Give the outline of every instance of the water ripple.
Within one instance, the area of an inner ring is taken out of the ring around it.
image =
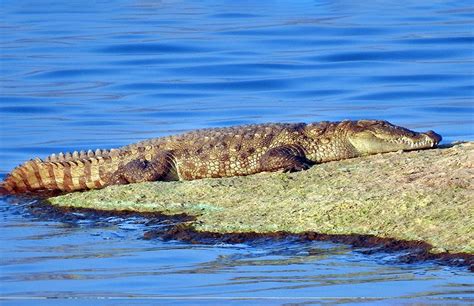
[[[185,44],[167,43],[144,43],[142,44],[125,44],[108,46],[103,48],[99,49],[100,52],[118,54],[140,54],[171,53],[175,54],[186,53],[192,53],[207,52],[212,51],[212,49],[192,44],[183,45]]]
[[[101,76],[105,75],[119,72],[118,70],[108,69],[66,69],[62,70],[59,70],[47,72],[36,73],[31,76],[35,78],[52,79],[63,79],[80,78],[94,76]]]
[[[432,45],[453,44],[460,44],[464,45],[465,44],[469,47],[471,47],[474,42],[474,37],[472,36],[462,36],[458,37],[439,37],[427,38],[405,39],[398,42],[401,43],[413,45],[423,45],[428,44]]]
[[[439,50],[424,50],[412,49],[410,50],[385,51],[381,51],[348,52],[336,53],[328,55],[320,56],[314,58],[315,60],[319,60],[331,62],[362,61],[389,61],[400,60],[404,61],[423,60],[428,60],[447,59],[457,57],[464,55],[469,55],[469,52],[451,49]]]

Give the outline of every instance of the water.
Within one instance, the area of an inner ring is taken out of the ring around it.
[[[79,149],[116,147],[144,139],[199,128],[274,121],[292,122],[368,118],[379,118],[420,131],[432,129],[444,136],[444,142],[474,139],[473,26],[474,6],[468,1],[114,1],[5,1],[1,3],[0,105],[1,123],[0,173],[5,174],[19,163],[34,156]],[[145,304],[153,297],[157,303],[173,301],[186,304],[243,302],[279,304],[315,301],[340,303],[379,302],[402,303],[456,303],[474,301],[472,275],[464,269],[438,265],[434,263],[400,264],[396,259],[399,254],[368,255],[343,245],[326,243],[265,242],[239,245],[198,245],[142,239],[143,234],[151,225],[140,217],[95,219],[89,216],[71,219],[37,217],[25,201],[12,204],[0,199],[1,233],[1,294],[25,303],[30,296],[36,304],[46,297],[77,298],[67,301],[76,305],[88,297],[102,303],[132,302]],[[64,300],[48,300],[62,305]]]

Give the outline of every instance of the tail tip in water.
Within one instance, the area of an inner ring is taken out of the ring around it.
[[[11,183],[9,180],[10,177],[8,175],[7,177],[4,181],[0,181],[0,196],[4,196],[11,195],[15,193],[15,189],[13,188]]]
[[[12,194],[12,192],[6,188],[5,184],[2,181],[0,184],[0,196],[6,196]]]

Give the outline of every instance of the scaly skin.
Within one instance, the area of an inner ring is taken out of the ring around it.
[[[0,191],[4,194],[16,194],[55,191],[67,192],[79,190],[95,189],[110,185],[149,181],[188,180],[248,175],[260,172],[281,170],[290,172],[308,169],[313,164],[393,151],[422,149],[435,147],[442,138],[432,131],[419,133],[395,126],[385,121],[360,120],[353,121],[288,124],[263,124],[198,130],[174,136],[151,139],[116,149],[69,153],[50,156],[44,160],[38,158],[29,161],[15,168],[1,184]]]

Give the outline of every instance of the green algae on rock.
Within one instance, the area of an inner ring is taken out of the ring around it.
[[[156,182],[108,187],[104,189],[78,193],[72,193],[48,199],[49,203],[59,206],[105,210],[125,210],[141,212],[158,212],[171,215],[184,213],[197,217],[191,224],[195,230],[224,233],[243,232],[269,233],[279,231],[298,233],[310,231],[325,234],[348,234],[373,235],[383,238],[423,241],[433,246],[430,252],[474,253],[474,158],[474,142],[457,144],[452,147],[412,152],[400,152],[376,155],[316,165],[306,171],[294,173],[263,173],[249,176],[177,182]]]

